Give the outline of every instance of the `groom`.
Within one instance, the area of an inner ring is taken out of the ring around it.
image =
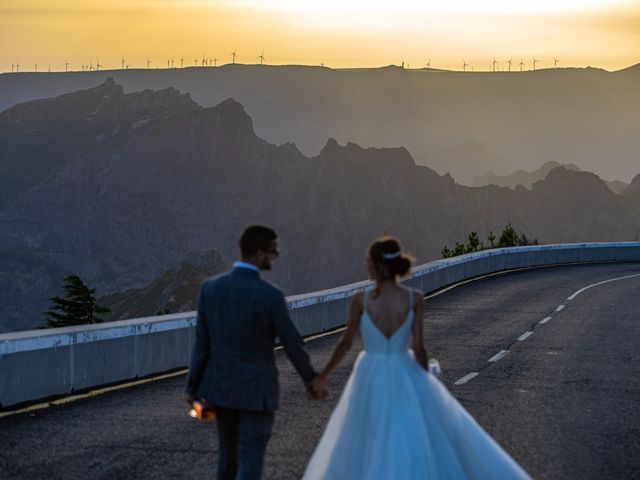
[[[248,227],[240,238],[242,261],[235,262],[230,272],[206,280],[201,288],[197,315],[196,338],[186,388],[187,402],[192,403],[197,396],[216,408],[219,440],[218,479],[260,479],[266,447],[271,435],[275,411],[278,406],[278,376],[274,355],[274,342],[277,335],[286,353],[305,383],[310,396],[316,399],[327,397],[327,390],[315,390],[311,383],[316,374],[304,349],[302,340],[289,316],[285,299],[281,291],[260,278],[260,270],[269,270],[279,253],[276,233],[268,227],[256,225]]]

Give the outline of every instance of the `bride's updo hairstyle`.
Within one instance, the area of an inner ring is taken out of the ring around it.
[[[401,245],[398,239],[394,237],[387,236],[375,240],[369,247],[369,256],[373,264],[381,279],[392,277],[403,277],[407,275],[414,261],[413,257],[402,252]]]

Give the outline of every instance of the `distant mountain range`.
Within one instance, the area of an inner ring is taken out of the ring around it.
[[[330,138],[316,157],[306,157],[292,144],[274,145],[256,136],[251,119],[238,102],[229,99],[205,109],[173,88],[124,94],[122,87],[110,79],[93,88],[53,98],[23,103],[0,113],[0,328],[5,331],[32,328],[41,324],[50,296],[61,293],[63,275],[77,274],[101,296],[141,288],[150,311],[158,304],[144,292],[166,296],[167,286],[183,276],[179,267],[192,252],[218,251],[221,265],[229,266],[238,254],[237,239],[245,225],[258,222],[271,225],[280,233],[282,255],[268,276],[290,294],[326,288],[365,278],[363,255],[368,242],[386,232],[399,236],[421,262],[439,258],[442,247],[463,240],[472,229],[485,238],[489,231],[499,232],[508,221],[528,237],[547,242],[634,240],[640,231],[640,180],[637,176],[623,196],[614,194],[595,174],[556,168],[529,190],[494,187],[466,188],[426,167],[417,165],[405,148],[364,148],[352,143],[342,146]],[[112,305],[124,305],[124,311],[135,313],[137,307],[114,295]]]
[[[478,186],[494,185],[515,188],[518,184],[530,189],[533,183],[545,178],[551,170],[560,167],[574,171],[580,171],[581,169],[575,165],[571,164],[561,164],[554,161],[550,161],[544,163],[539,169],[532,171],[518,170],[509,175],[501,176],[489,172],[481,176],[475,176],[472,182],[472,186]],[[619,181],[611,181],[603,180],[614,193],[621,194],[628,188],[629,184]]]
[[[393,66],[381,68],[335,70],[323,67],[247,65],[236,64],[213,68],[198,68],[55,73],[17,73],[0,75],[0,111],[21,102],[58,95],[92,87],[111,76],[129,92],[172,87],[189,94],[200,106],[211,107],[231,97],[241,103],[254,120],[257,134],[271,143],[279,144],[293,142],[307,156],[316,156],[328,138],[334,138],[340,143],[353,142],[366,146],[407,148],[418,164],[429,166],[441,174],[450,172],[458,183],[470,185],[474,177],[490,172],[503,176],[519,169],[534,170],[547,161],[571,164],[609,180],[618,180],[628,183],[637,172],[640,147],[640,65],[614,72],[593,68],[563,68],[521,72],[461,72],[430,70],[409,70]]]
[[[144,287],[111,294],[98,299],[99,304],[110,308],[111,312],[105,315],[107,321],[123,319],[146,317],[161,314],[176,313],[196,310],[199,291],[201,285],[206,278],[222,272],[224,268],[224,263],[219,253],[213,249],[201,255],[192,254],[187,257],[179,267],[170,269]]]

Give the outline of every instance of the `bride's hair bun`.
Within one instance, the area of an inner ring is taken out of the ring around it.
[[[387,236],[375,240],[369,247],[369,255],[374,264],[382,266],[393,276],[403,277],[408,274],[414,260],[412,256],[402,253],[401,244],[397,238]]]

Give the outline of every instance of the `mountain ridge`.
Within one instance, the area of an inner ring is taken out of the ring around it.
[[[511,222],[518,231],[546,242],[632,240],[640,223],[640,212],[634,197],[614,195],[595,175],[564,171],[535,184],[533,190],[492,187],[471,188],[456,184],[451,177],[416,163],[407,148],[362,147],[352,142],[343,146],[336,140],[325,140],[325,148],[315,157],[305,157],[291,142],[276,146],[257,136],[251,118],[240,103],[230,99],[206,108],[189,103],[165,105],[162,98],[151,99],[150,105],[160,105],[146,121],[133,128],[145,115],[132,113],[116,94],[97,115],[88,135],[61,138],[32,131],[26,123],[10,135],[0,127],[0,168],[5,173],[0,180],[0,330],[25,329],[40,325],[49,297],[58,294],[64,274],[77,274],[101,295],[146,287],[193,252],[217,251],[226,266],[238,255],[237,238],[246,224],[257,223],[271,224],[280,235],[282,255],[267,277],[281,286],[288,295],[322,289],[360,280],[367,274],[361,260],[367,244],[386,231],[402,238],[406,250],[415,254],[420,262],[439,258],[441,249],[476,231],[483,237]],[[83,123],[83,117],[67,118],[62,107],[51,119],[61,131],[72,131],[72,125]],[[41,170],[21,170],[14,165],[35,157],[42,163]],[[12,112],[0,112],[0,125],[12,123]],[[101,101],[99,89],[85,111]],[[71,103],[89,94],[82,92],[63,101]],[[35,120],[42,104],[33,104]]]
[[[469,184],[474,176],[490,171],[500,175],[518,169],[535,169],[548,158],[575,164],[604,178],[629,182],[635,174],[640,140],[633,126],[640,115],[640,70],[634,68],[613,72],[592,68],[564,68],[519,72],[464,72],[403,69],[399,67],[368,69],[333,70],[325,67],[238,65],[227,65],[223,67],[46,74],[0,74],[0,109],[39,96],[51,96],[88,87],[112,75],[127,92],[172,87],[191,94],[193,100],[204,107],[214,106],[230,96],[240,102],[252,118],[258,135],[273,144],[292,142],[307,156],[316,156],[328,138],[333,137],[343,144],[347,142],[379,147],[402,145],[408,149],[418,164],[429,166],[442,174],[450,171],[459,183]],[[466,150],[463,145],[476,145]]]

